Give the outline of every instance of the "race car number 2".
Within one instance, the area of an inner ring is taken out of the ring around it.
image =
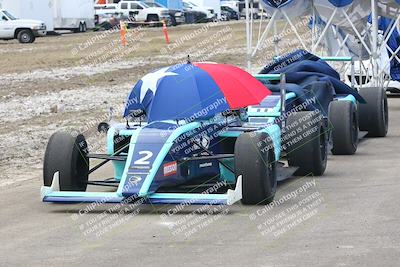
[[[139,159],[134,162],[135,165],[149,165],[150,163],[150,161],[148,161],[153,155],[154,154],[150,151],[141,151],[137,154],[141,155],[145,155],[143,156]]]

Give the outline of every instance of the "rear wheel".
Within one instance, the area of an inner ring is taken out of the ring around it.
[[[35,41],[35,37],[32,31],[27,29],[26,30],[22,30],[18,32],[17,37],[20,43],[33,43]]]
[[[368,131],[368,135],[372,137],[384,137],[387,135],[389,118],[387,96],[385,90],[382,88],[371,87],[369,88],[361,88],[359,92],[361,96],[365,99],[367,103],[365,104],[359,103],[359,118],[360,130],[364,131]]]
[[[86,23],[84,22],[80,22],[78,28],[75,28],[73,31],[73,32],[78,33],[86,32],[87,28]]]
[[[357,149],[358,143],[358,117],[357,110],[353,102],[349,101],[332,101],[329,106],[329,121],[332,126],[332,138],[333,144],[332,153],[335,155],[351,155],[355,153]]]
[[[80,134],[75,137],[68,133],[64,132],[56,132],[51,136],[46,149],[44,160],[43,177],[45,186],[51,186],[53,179],[54,172],[59,172],[60,186],[60,191],[85,191],[87,187],[89,164],[87,156],[88,151],[86,142],[84,136]]]
[[[244,133],[239,136],[235,144],[235,170],[236,176],[242,175],[242,203],[251,205],[258,204],[266,204],[271,203],[275,195],[277,183],[276,176],[276,163],[273,145],[272,142],[265,141],[269,139],[269,135],[265,133],[256,133]]]
[[[299,167],[298,168],[294,175],[302,176],[311,174],[317,176],[322,175],[325,171],[327,163],[327,155],[328,141],[326,129],[322,116],[323,115],[316,111],[304,111],[291,114],[290,115],[287,120],[287,128],[286,149],[289,166]]]

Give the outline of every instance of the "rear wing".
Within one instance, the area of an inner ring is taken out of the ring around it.
[[[355,68],[354,61],[353,57],[346,57],[332,56],[329,56],[325,57],[320,57],[321,60],[327,62],[350,62],[351,64],[351,88],[354,89],[355,89]]]

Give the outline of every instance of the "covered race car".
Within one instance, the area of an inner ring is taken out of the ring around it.
[[[189,63],[163,68],[144,76],[133,88],[127,100],[124,113],[126,123],[110,125],[102,124],[102,128],[107,130],[107,154],[90,154],[84,136],[80,134],[75,136],[65,132],[56,132],[49,140],[44,159],[44,185],[41,190],[42,201],[67,203],[82,202],[131,202],[140,200],[144,203],[161,204],[232,204],[241,199],[244,204],[270,203],[273,199],[276,191],[277,181],[290,177],[294,173],[300,175],[323,175],[327,160],[327,129],[323,117],[313,111],[285,112],[287,101],[294,93],[285,94],[285,86],[277,95],[272,95],[265,85],[246,72],[234,66],[210,63]],[[114,174],[112,178],[100,180],[89,179],[89,175],[109,161],[113,164]],[[288,155],[292,167],[284,167],[279,161],[283,155]],[[113,192],[94,190],[98,186],[114,187]],[[102,159],[102,163],[92,166],[89,159]]]
[[[304,50],[298,50],[283,56],[279,57],[263,68],[260,74],[276,74],[284,73],[286,78],[286,87],[287,92],[294,93],[293,97],[289,97],[286,101],[305,103],[309,99],[316,98],[315,102],[311,101],[306,110],[320,110],[328,120],[329,126],[331,130],[332,154],[345,155],[354,154],[357,149],[359,138],[365,136],[366,132],[370,137],[385,137],[388,131],[388,112],[387,97],[383,88],[363,88],[358,91],[340,80],[340,75],[325,61],[351,61],[351,58],[345,57],[334,57],[320,58]],[[280,85],[275,82],[267,82],[264,82],[272,92],[280,92]],[[365,132],[365,134],[359,134],[359,130]],[[262,75],[257,76],[262,79]]]

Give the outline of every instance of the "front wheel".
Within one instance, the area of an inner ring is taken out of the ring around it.
[[[35,41],[35,37],[32,31],[30,30],[22,30],[18,33],[17,37],[20,43],[33,43]]]
[[[47,146],[44,159],[43,176],[45,186],[51,186],[53,179],[54,172],[59,172],[60,186],[60,191],[86,191],[88,178],[89,166],[89,161],[87,156],[88,152],[87,145],[84,136],[80,134],[75,137],[68,133],[64,132],[56,132],[51,136]]]
[[[277,185],[276,174],[276,163],[274,151],[274,148],[268,134],[264,133],[253,132],[251,133],[244,133],[239,136],[235,144],[235,172],[236,176],[242,175],[242,203],[251,205],[260,204],[267,204],[273,201],[275,194]]]

